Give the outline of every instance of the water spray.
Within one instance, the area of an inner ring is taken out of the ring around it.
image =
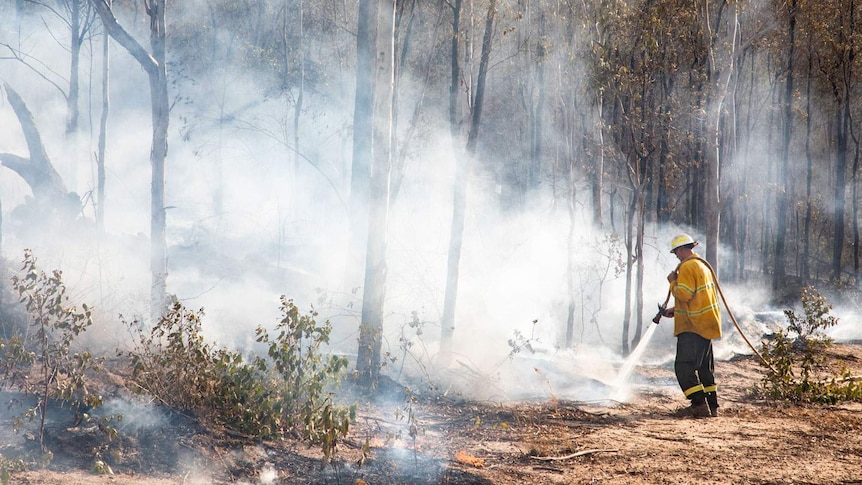
[[[622,386],[627,380],[633,369],[635,364],[639,361],[658,325],[670,300],[671,292],[669,288],[667,296],[663,304],[658,305],[658,312],[651,321],[656,325],[649,325],[646,331],[635,348],[623,364],[613,385],[616,390],[612,399],[619,401],[625,397],[625,393],[622,390]]]
[[[613,384],[615,391],[612,399],[616,401],[621,401],[625,399],[626,394],[623,390],[623,385],[627,380],[633,369],[635,364],[639,361],[658,325],[649,325],[646,331],[635,348],[631,353],[623,364]]]

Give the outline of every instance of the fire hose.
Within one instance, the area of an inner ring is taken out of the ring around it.
[[[770,369],[773,373],[777,373],[773,367],[754,346],[745,334],[730,308],[720,285],[715,271],[708,261],[697,255],[693,255],[691,259],[696,259],[702,262],[709,270],[712,276],[719,295],[735,327],[746,343],[763,364]],[[672,287],[671,287],[663,304],[659,305],[658,312],[652,321],[656,324],[658,324],[666,309],[672,293]],[[679,271],[680,262],[675,271]]]

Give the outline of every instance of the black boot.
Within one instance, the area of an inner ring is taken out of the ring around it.
[[[673,414],[677,417],[690,418],[705,418],[711,416],[710,409],[705,399],[704,392],[699,391],[690,397],[690,405],[678,410]]]
[[[719,406],[716,392],[711,392],[706,394],[706,400],[709,409],[710,417],[718,417],[718,410]]]

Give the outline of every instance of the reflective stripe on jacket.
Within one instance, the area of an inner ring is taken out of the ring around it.
[[[721,338],[721,314],[717,295],[716,284],[709,268],[695,253],[681,263],[678,268],[677,280],[671,284],[671,290],[675,298],[674,317],[674,336],[684,332],[693,332],[707,339]]]

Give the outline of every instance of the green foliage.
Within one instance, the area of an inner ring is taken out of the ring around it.
[[[802,290],[801,297],[804,316],[800,316],[791,310],[784,310],[788,321],[788,329],[778,331],[771,342],[765,343],[762,348],[762,354],[772,367],[767,366],[767,374],[755,391],[759,395],[770,398],[798,402],[812,402],[833,403],[841,401],[862,399],[862,382],[852,377],[845,367],[836,375],[828,375],[827,354],[833,343],[822,331],[838,323],[834,316],[830,315],[831,307],[827,300],[812,287],[807,287]]]
[[[785,310],[784,313],[788,320],[788,330],[797,334],[797,342],[803,346],[809,341],[815,340],[825,342],[829,340],[823,333],[824,329],[837,325],[838,319],[830,314],[832,307],[830,303],[811,286],[807,286],[802,289],[801,298],[804,313],[804,317],[797,316],[792,310]]]
[[[16,333],[5,339],[0,339],[0,368],[3,372],[3,385],[18,389],[25,397],[34,399],[36,404],[28,405],[20,415],[13,419],[13,426],[16,432],[27,422],[39,419],[39,441],[45,453],[44,438],[45,422],[49,401],[60,401],[71,409],[79,409],[101,406],[102,398],[88,388],[88,375],[100,368],[103,359],[96,359],[87,351],[73,352],[74,340],[92,324],[90,309],[84,303],[81,310],[69,304],[61,272],[55,269],[50,275],[38,270],[35,258],[28,249],[25,253],[21,275],[12,276],[13,288],[27,313],[30,322],[24,334]]]
[[[213,349],[204,341],[201,322],[203,311],[193,312],[176,302],[167,314],[146,334],[137,322],[127,324],[137,338],[136,349],[126,354],[131,359],[133,376],[136,381],[145,391],[165,404],[183,411],[194,410],[199,403],[213,392],[217,382],[217,376],[213,363]]]
[[[291,435],[320,444],[327,461],[333,456],[338,442],[348,431],[356,410],[335,405],[328,389],[340,379],[347,367],[347,359],[322,353],[322,346],[328,343],[332,325],[328,321],[321,325],[316,322],[316,311],[303,315],[292,301],[283,296],[281,300],[282,317],[272,336],[263,326],[256,329],[257,341],[267,348],[266,356],[255,355],[248,361],[239,353],[215,347],[205,342],[201,328],[202,311],[191,312],[177,302],[149,333],[145,334],[139,326],[129,325],[138,335],[138,348],[128,353],[133,365],[133,378],[142,389],[167,405],[192,412],[201,418],[256,438],[273,438]]]
[[[9,485],[12,473],[23,471],[26,469],[23,459],[18,458],[14,459],[8,459],[0,455],[0,484],[5,485]]]

